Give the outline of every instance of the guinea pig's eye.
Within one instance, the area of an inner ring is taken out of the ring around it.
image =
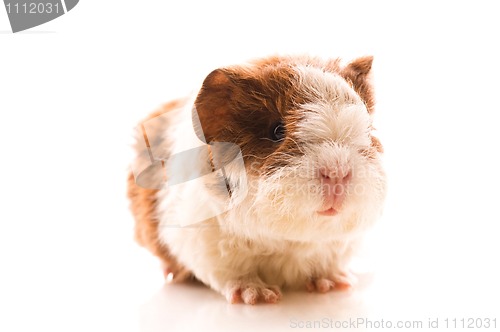
[[[271,127],[271,129],[270,136],[272,140],[276,142],[281,141],[284,139],[285,135],[285,128],[283,124],[283,123],[280,122]]]

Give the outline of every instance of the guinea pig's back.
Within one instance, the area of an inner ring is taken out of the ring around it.
[[[159,225],[157,210],[159,186],[164,173],[153,170],[152,174],[144,174],[142,181],[138,181],[138,174],[134,174],[146,169],[147,166],[151,166],[151,151],[168,155],[159,156],[167,159],[171,144],[165,137],[165,133],[172,127],[171,118],[165,114],[184,107],[188,99],[177,99],[166,104],[138,124],[138,133],[134,147],[136,155],[132,164],[133,168],[128,175],[127,186],[127,194],[130,201],[130,208],[135,220],[135,238],[138,243],[149,250],[155,255],[160,258],[164,265],[165,276],[171,273],[174,281],[181,281],[191,277],[191,273],[177,262],[175,257],[171,255],[168,248],[160,242],[158,229]]]

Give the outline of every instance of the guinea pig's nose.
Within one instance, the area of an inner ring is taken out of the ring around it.
[[[331,170],[324,168],[320,170],[320,179],[322,187],[324,203],[323,210],[328,210],[333,209],[333,211],[338,212],[342,207],[346,194],[348,185],[352,177],[352,173],[350,170],[346,172],[342,172],[341,170]]]
[[[342,184],[347,185],[350,181],[352,177],[352,172],[349,170],[340,170],[342,169],[335,170],[331,170],[327,168],[321,168],[319,174],[320,172],[321,180],[324,182],[332,182],[336,184]]]

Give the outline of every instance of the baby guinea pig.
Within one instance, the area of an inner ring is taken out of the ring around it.
[[[372,117],[374,110],[374,99],[370,76],[373,57],[361,57],[345,65],[338,59],[325,60],[304,56],[273,56],[215,70],[207,76],[194,100],[184,99],[169,103],[142,123],[136,146],[137,156],[133,168],[147,170],[140,174],[134,169],[128,179],[128,194],[136,223],[136,240],[163,261],[166,276],[174,281],[195,278],[225,296],[230,303],[275,303],[282,297],[281,289],[304,289],[321,292],[352,286],[355,280],[348,268],[349,261],[363,234],[380,215],[385,195],[386,181],[381,162],[382,146],[372,134]],[[214,150],[208,147],[225,142],[237,147],[237,153],[229,153],[235,162],[225,161],[223,167],[214,167]],[[173,185],[169,181],[182,173],[182,180]],[[214,180],[222,178],[225,185],[214,185]],[[208,167],[214,176],[199,171]],[[241,156],[241,163],[237,164],[237,155]]]

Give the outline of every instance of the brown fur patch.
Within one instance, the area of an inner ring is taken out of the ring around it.
[[[263,67],[256,65],[219,69],[211,73],[205,81],[196,101],[196,107],[207,142],[228,142],[235,143],[241,148],[246,165],[250,172],[257,170],[265,158],[277,150],[282,145],[271,140],[271,134],[275,126],[280,123],[289,123],[284,119],[290,116],[294,107],[299,101],[300,95],[296,89],[294,73],[290,66],[279,63],[266,63]]]
[[[372,114],[374,110],[375,102],[373,90],[371,82],[371,77],[370,75],[372,66],[373,58],[372,56],[367,56],[356,59],[350,63],[344,68],[340,72],[341,76],[351,83],[354,89],[360,96],[365,103],[369,113]]]

